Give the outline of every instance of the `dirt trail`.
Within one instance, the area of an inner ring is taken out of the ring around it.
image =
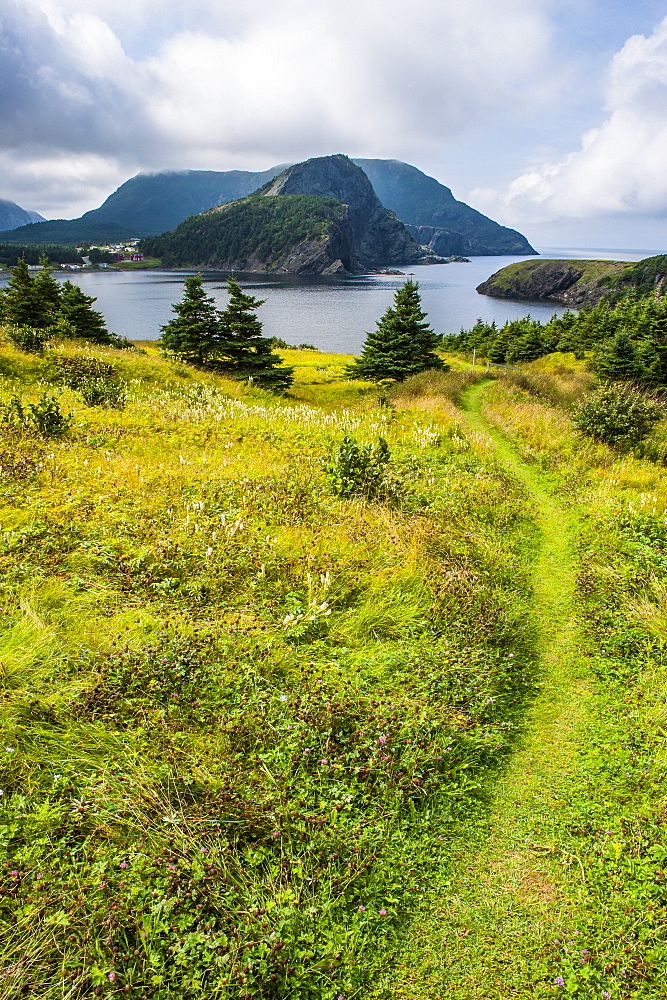
[[[496,790],[491,815],[483,830],[476,830],[450,874],[441,877],[417,919],[399,963],[371,996],[375,998],[471,1000],[535,997],[535,972],[531,957],[549,937],[571,900],[563,892],[563,855],[552,826],[576,752],[579,730],[588,717],[591,697],[576,610],[573,546],[575,521],[545,486],[541,474],[521,459],[505,438],[485,421],[480,410],[486,383],[479,383],[465,394],[463,404],[467,426],[490,437],[498,461],[525,487],[533,503],[541,541],[533,572],[533,620],[537,641],[542,686],[528,713],[524,734]]]

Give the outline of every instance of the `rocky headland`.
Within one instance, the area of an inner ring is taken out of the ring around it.
[[[641,295],[657,290],[660,295],[667,279],[667,256],[659,255],[636,263],[602,260],[534,260],[517,262],[499,270],[477,287],[478,293],[498,298],[532,301],[546,301],[579,309],[594,305],[603,298],[616,299],[634,289]]]

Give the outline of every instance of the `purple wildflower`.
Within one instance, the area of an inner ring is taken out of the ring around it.
[[[386,909],[383,908],[379,910],[379,915],[382,916],[386,915],[387,913]]]
[[[361,905],[358,907],[358,911],[361,912],[365,912],[366,909],[365,906]]]
[[[565,982],[563,977],[558,975],[555,979],[555,984],[561,986],[565,985]]]
[[[126,869],[128,866],[126,862],[124,861],[119,864],[119,868],[122,869]]]

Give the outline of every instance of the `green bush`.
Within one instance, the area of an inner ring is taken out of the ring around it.
[[[76,357],[54,354],[49,361],[49,380],[59,385],[78,390],[83,384],[92,379],[118,380],[118,372],[113,364],[91,357]]]
[[[333,490],[338,496],[346,498],[355,495],[361,495],[368,499],[375,497],[382,487],[385,477],[385,467],[391,457],[386,441],[381,436],[376,446],[369,445],[360,446],[355,439],[346,434],[343,440],[333,455],[331,463],[326,467]]]
[[[24,405],[19,396],[11,396],[9,403],[0,406],[0,422],[14,429],[38,434],[42,436],[61,436],[69,430],[73,423],[73,414],[63,414],[56,396],[52,398],[44,392],[37,403]]]
[[[47,343],[45,331],[25,326],[12,326],[7,331],[7,335],[10,340],[18,349],[28,353],[38,354],[42,352]]]
[[[576,429],[587,436],[615,447],[626,448],[634,446],[645,439],[664,414],[664,404],[647,393],[628,383],[610,383],[603,386],[581,403],[574,411],[573,422]]]
[[[106,377],[94,377],[84,380],[79,386],[79,392],[84,403],[88,406],[104,406],[122,409],[126,402],[126,393],[123,384],[117,380]]]
[[[115,365],[94,358],[80,357],[72,357],[56,355],[51,360],[49,366],[49,377],[54,383],[79,391],[83,401],[88,406],[108,406],[122,409],[126,401],[126,391]]]

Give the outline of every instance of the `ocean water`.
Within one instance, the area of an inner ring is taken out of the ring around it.
[[[376,275],[339,278],[282,276],[253,274],[235,275],[246,290],[265,301],[258,312],[266,336],[277,336],[291,344],[308,343],[326,351],[357,354],[366,336],[393,300],[394,292],[410,274],[419,282],[423,306],[436,333],[455,333],[474,324],[476,318],[500,323],[529,314],[543,321],[565,310],[548,303],[511,302],[477,294],[475,287],[497,270],[524,257],[472,257],[470,262],[404,268],[402,276]],[[61,275],[81,286],[85,293],[97,297],[96,308],[104,314],[109,330],[132,339],[158,339],[161,327],[173,316],[171,305],[181,299],[184,279],[192,271],[122,271],[74,272]],[[539,248],[542,258],[639,260],[656,252],[592,248]],[[204,281],[208,292],[224,307],[226,273],[205,272]],[[0,286],[6,284],[9,277],[5,271],[0,278]]]

